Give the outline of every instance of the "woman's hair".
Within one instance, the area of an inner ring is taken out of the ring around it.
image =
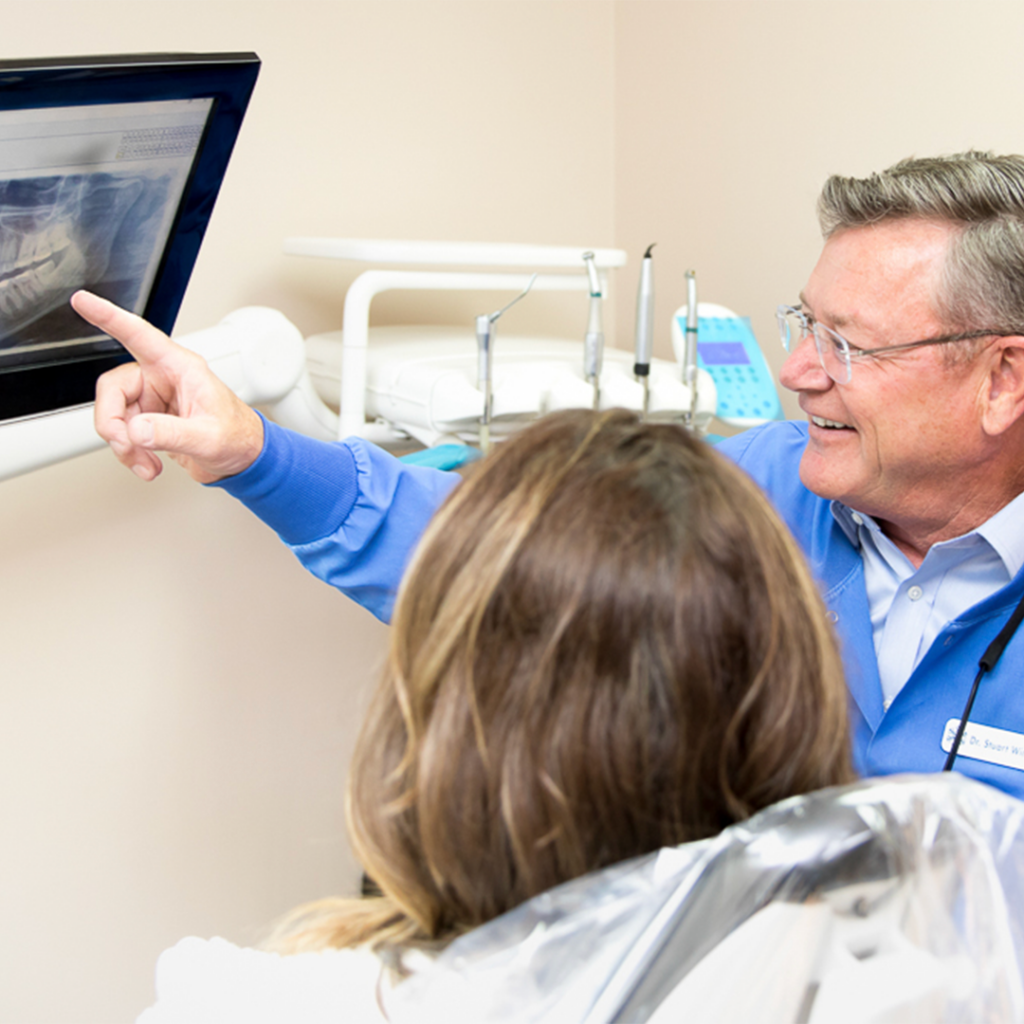
[[[350,774],[347,809],[354,847],[384,897],[312,905],[291,922],[291,950],[368,942],[384,947],[450,940],[566,880],[659,848],[709,836],[782,798],[850,780],[845,687],[823,605],[791,537],[755,486],[710,447],[678,426],[647,424],[619,410],[600,414],[580,411],[551,414],[505,442],[451,494],[419,545],[398,597],[386,669],[359,739]]]

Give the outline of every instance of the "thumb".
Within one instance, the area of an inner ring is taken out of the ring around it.
[[[207,483],[242,472],[258,457],[263,447],[263,422],[257,414],[242,403],[237,403],[245,415],[233,421],[226,433],[224,423],[211,416],[184,417],[155,413],[138,414],[127,422],[129,441],[138,449],[168,453],[187,469],[194,479]]]

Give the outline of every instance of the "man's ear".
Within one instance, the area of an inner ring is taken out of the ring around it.
[[[983,397],[982,427],[989,436],[996,436],[1006,431],[1024,415],[1024,336],[1010,336],[996,340],[996,348],[989,353],[991,361],[987,381],[987,393]]]

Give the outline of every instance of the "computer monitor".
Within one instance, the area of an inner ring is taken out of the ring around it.
[[[166,332],[172,329],[259,70],[259,59],[252,52],[208,55],[169,54],[0,61],[0,421],[8,421],[91,403],[98,375],[130,358],[119,344],[79,319],[67,302],[77,288],[89,289],[142,316]]]

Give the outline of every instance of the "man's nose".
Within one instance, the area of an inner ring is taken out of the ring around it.
[[[816,391],[825,391],[832,386],[833,382],[822,366],[812,334],[808,333],[795,348],[790,351],[779,373],[779,380],[782,385],[793,392]]]

